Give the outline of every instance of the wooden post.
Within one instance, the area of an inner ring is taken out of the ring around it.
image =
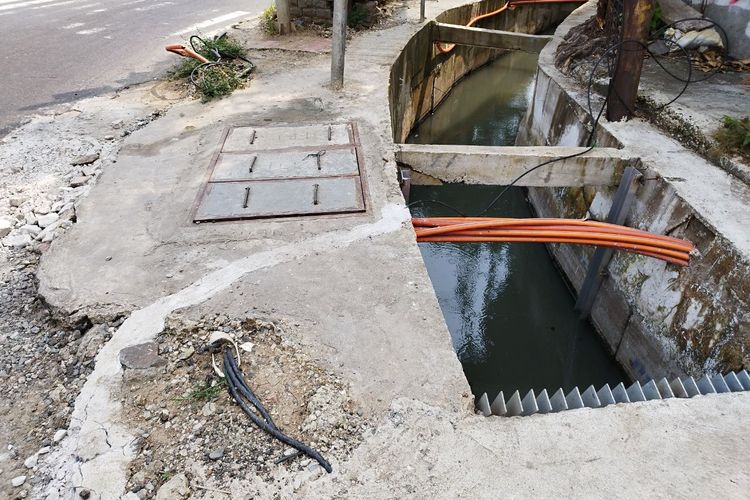
[[[291,33],[291,26],[290,9],[289,0],[276,0],[277,19],[278,25],[279,34],[283,35]]]
[[[348,0],[334,0],[333,25],[332,61],[331,64],[331,87],[337,90],[343,88],[344,78],[345,48],[346,42]]]
[[[607,120],[612,121],[618,121],[632,116],[635,106],[643,61],[643,47],[646,43],[653,10],[653,0],[623,0],[623,19],[622,42],[619,48],[614,75],[610,82],[607,99]]]

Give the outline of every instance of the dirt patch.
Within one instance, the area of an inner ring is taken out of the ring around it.
[[[367,425],[341,380],[309,359],[300,348],[288,340],[282,330],[272,323],[224,318],[212,318],[195,322],[173,319],[157,340],[160,355],[166,363],[165,367],[143,371],[126,370],[122,397],[127,400],[124,418],[132,426],[139,428],[139,456],[131,465],[128,490],[143,498],[153,498],[162,484],[184,473],[193,492],[204,491],[200,487],[230,491],[233,481],[251,477],[270,483],[278,482],[280,475],[300,486],[304,480],[324,473],[321,467],[307,456],[293,456],[293,450],[257,428],[230,397],[222,379],[214,371],[207,341],[211,332],[221,331],[233,336],[239,344],[252,343],[252,352],[242,352],[242,370],[249,385],[267,408],[278,427],[287,434],[317,449],[334,467],[360,443]]]

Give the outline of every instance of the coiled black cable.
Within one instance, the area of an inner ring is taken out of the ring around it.
[[[230,349],[226,349],[224,353],[224,367],[229,393],[233,397],[240,407],[257,426],[276,439],[316,460],[329,474],[333,471],[330,464],[319,452],[305,444],[286,435],[277,428],[265,408],[246,383],[236,364]],[[244,400],[243,396],[251,403],[258,413],[251,408]]]

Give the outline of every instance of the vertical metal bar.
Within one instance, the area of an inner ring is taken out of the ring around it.
[[[426,0],[420,0],[420,22],[424,22],[425,20]]]
[[[251,161],[249,169],[249,173],[253,173],[253,169],[257,159],[257,155],[254,155],[251,160]]]
[[[582,319],[588,317],[593,306],[594,300],[604,278],[603,273],[613,254],[611,249],[597,248],[589,264],[588,269],[576,301],[575,309],[579,311]],[[624,171],[607,218],[608,223],[623,225],[630,208],[641,176],[637,169],[629,166]]]
[[[399,183],[405,202],[409,203],[410,198],[411,178],[411,169],[407,167],[399,167],[398,172],[398,177]]]
[[[609,85],[607,100],[607,120],[612,121],[618,121],[622,119],[631,117],[635,106],[643,61],[643,46],[646,42],[653,10],[653,0],[623,0],[623,23],[621,43],[618,49],[618,55],[614,74]]]
[[[246,187],[245,190],[245,192],[243,204],[243,208],[248,208],[250,193],[250,187]]]
[[[333,25],[332,64],[331,65],[331,86],[334,90],[338,90],[343,87],[344,79],[345,50],[347,22],[347,14],[348,0],[334,0]]]
[[[319,203],[319,184],[314,184],[313,199],[313,203],[314,205],[318,205]]]
[[[254,128],[251,134],[250,141],[249,141],[251,145],[254,144],[254,141],[256,137],[256,131]]]

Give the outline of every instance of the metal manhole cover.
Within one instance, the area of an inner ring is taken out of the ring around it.
[[[361,153],[354,123],[272,127],[238,127],[229,129],[223,134],[222,142],[211,163],[208,182],[204,185],[197,202],[193,219],[197,222],[273,217],[360,212],[366,209],[362,182]]]

